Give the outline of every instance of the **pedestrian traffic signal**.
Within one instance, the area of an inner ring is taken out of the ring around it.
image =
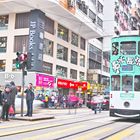
[[[16,67],[17,69],[21,69],[20,58],[20,54],[22,53],[18,52],[15,54],[17,55],[16,62]]]
[[[19,69],[25,68],[27,64],[27,54],[18,52],[15,54],[17,55],[16,62],[16,68]]]

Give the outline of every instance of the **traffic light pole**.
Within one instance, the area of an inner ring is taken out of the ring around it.
[[[24,85],[25,81],[24,83],[25,79],[24,81],[24,75],[25,67],[22,67],[22,89],[21,102],[21,115],[23,118],[23,114],[24,102]]]

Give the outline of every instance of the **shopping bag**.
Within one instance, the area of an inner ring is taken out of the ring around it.
[[[12,105],[11,105],[9,109],[9,114],[14,114],[14,109]]]

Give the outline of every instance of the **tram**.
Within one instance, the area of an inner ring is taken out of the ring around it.
[[[117,37],[112,38],[112,45],[110,57],[110,90],[110,116],[120,117],[131,118],[140,118],[140,36],[138,31],[128,31],[130,32],[125,32],[121,35]]]

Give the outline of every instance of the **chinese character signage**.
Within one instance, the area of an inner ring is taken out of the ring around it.
[[[50,76],[42,74],[36,74],[36,86],[40,87],[53,88],[54,88],[54,86],[55,78],[52,76]]]
[[[29,60],[31,64],[29,65],[31,65],[29,69],[29,70],[33,71],[37,71],[42,72],[43,68],[42,66],[43,64],[43,49],[44,43],[43,45],[44,39],[44,34],[45,18],[45,14],[39,10],[32,10],[30,15],[29,32],[29,44],[28,51],[30,54],[30,60]]]

